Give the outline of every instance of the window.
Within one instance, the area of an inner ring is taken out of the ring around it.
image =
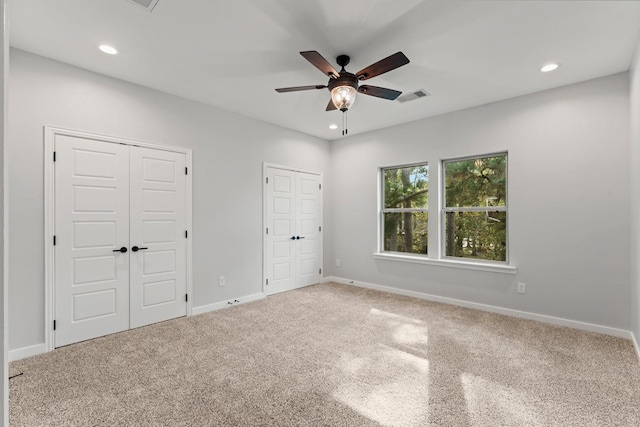
[[[381,216],[383,243],[382,241],[383,251],[426,254],[428,245],[428,235],[427,231],[428,221],[428,163],[399,167],[382,169],[382,187],[383,187]]]
[[[507,262],[507,154],[443,161],[443,168],[443,225],[444,251],[445,257],[452,257]]]
[[[441,161],[432,198],[436,203],[429,207],[429,166],[427,162],[416,164],[380,168],[380,207],[379,252],[374,254],[375,258],[414,263],[453,266],[470,269],[515,274],[516,268],[508,264],[507,156],[507,152]],[[432,230],[429,236],[429,210],[431,210]],[[432,250],[428,255],[429,245]]]

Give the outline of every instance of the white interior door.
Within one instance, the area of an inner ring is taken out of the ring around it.
[[[65,136],[57,136],[56,141],[55,194],[55,312],[56,330],[54,343],[56,347],[124,330],[129,326],[129,147],[117,144],[108,144],[88,139]]]
[[[131,166],[131,218],[130,243],[131,247],[130,282],[130,316],[131,328],[137,327],[186,315],[186,192],[186,177],[185,172],[186,156],[182,153],[169,152],[133,146],[131,150],[130,158]]]
[[[74,136],[55,135],[55,179],[54,314],[54,348],[124,330],[186,315],[187,310],[186,209],[186,154],[127,145]]]
[[[320,227],[321,209],[321,202],[320,198],[321,190],[320,175],[297,172],[296,177],[296,262],[296,287],[306,286],[317,283],[321,277],[321,256],[322,243]]]
[[[319,175],[288,170],[268,166],[265,196],[266,200],[266,220],[265,259],[266,291],[268,295],[318,283],[321,278],[322,254],[321,221],[322,216],[321,179]]]
[[[295,288],[295,240],[291,238],[295,236],[295,172],[273,168],[267,168],[267,198],[266,202],[267,216],[267,249],[267,294],[271,294],[281,292]]]

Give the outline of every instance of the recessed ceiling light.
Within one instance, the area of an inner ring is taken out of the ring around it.
[[[542,72],[549,72],[557,69],[560,66],[556,63],[550,63],[548,64],[543,66],[540,70]]]
[[[328,127],[332,130],[334,130],[338,128],[339,127],[335,124],[332,124]]]
[[[103,52],[110,55],[114,55],[118,53],[117,49],[109,45],[104,45],[104,44],[99,46],[99,49]]]

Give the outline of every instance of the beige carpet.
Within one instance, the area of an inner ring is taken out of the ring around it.
[[[270,426],[640,426],[640,368],[631,343],[626,340],[338,284],[321,284],[212,313],[170,321],[58,349],[53,352],[10,364],[11,374],[24,373],[10,380],[10,421],[12,426],[111,426],[115,425]]]

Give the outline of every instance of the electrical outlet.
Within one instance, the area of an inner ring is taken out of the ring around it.
[[[220,287],[224,287],[226,284],[225,276],[219,276],[219,285]]]
[[[517,292],[521,294],[525,294],[526,292],[526,284],[522,282],[518,282],[517,285]]]
[[[340,259],[336,259],[335,264],[336,267],[340,267],[341,265],[341,261]]]

